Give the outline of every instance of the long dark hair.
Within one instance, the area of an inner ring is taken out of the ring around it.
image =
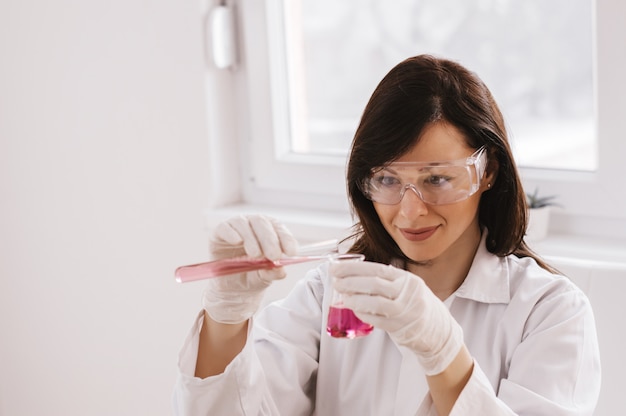
[[[530,250],[524,240],[527,223],[527,206],[526,197],[510,147],[503,117],[490,91],[477,75],[455,62],[428,55],[419,55],[405,60],[394,67],[378,84],[365,108],[353,140],[347,170],[347,187],[353,213],[359,219],[354,228],[352,251],[365,254],[368,260],[387,263],[396,258],[409,261],[382,225],[371,201],[365,197],[357,184],[370,173],[372,168],[379,167],[402,156],[415,145],[423,130],[429,123],[444,121],[453,125],[463,133],[470,147],[477,149],[484,145],[488,152],[488,171],[497,167],[497,179],[490,190],[482,194],[479,209],[479,224],[488,230],[487,249],[498,256],[513,254],[519,257],[534,257],[543,268],[555,271]]]

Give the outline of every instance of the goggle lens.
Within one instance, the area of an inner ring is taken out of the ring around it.
[[[465,159],[445,162],[430,163],[394,162],[382,168],[375,169],[370,176],[364,179],[361,188],[368,199],[383,204],[396,204],[401,201],[407,189],[414,191],[423,202],[434,205],[441,205],[455,203],[468,198],[480,188],[480,181],[484,173],[486,162],[486,152],[483,146],[471,156]]]

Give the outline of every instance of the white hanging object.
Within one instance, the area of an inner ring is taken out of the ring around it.
[[[212,47],[212,55],[215,66],[220,69],[225,69],[233,67],[235,63],[236,57],[235,24],[235,17],[233,9],[224,5],[215,7],[211,12],[209,20],[209,34]]]

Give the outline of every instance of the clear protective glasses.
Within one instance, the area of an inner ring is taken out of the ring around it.
[[[379,168],[373,169],[371,174],[360,182],[360,188],[367,198],[378,203],[391,205],[398,204],[402,199],[407,189],[414,191],[424,203],[435,205],[449,204],[465,200],[478,191],[487,163],[487,149],[483,146],[469,157],[464,159],[436,162],[394,162]]]

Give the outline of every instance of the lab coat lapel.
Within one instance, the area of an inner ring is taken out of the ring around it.
[[[398,378],[398,386],[396,394],[394,416],[413,416],[417,414],[418,409],[429,391],[425,375],[415,353],[404,347],[398,346],[402,356],[402,360]]]

